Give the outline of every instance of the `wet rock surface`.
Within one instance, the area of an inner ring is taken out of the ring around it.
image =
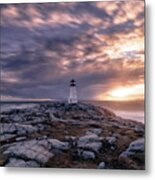
[[[144,134],[144,125],[140,123],[130,120],[126,120],[116,116],[114,113],[106,109],[89,104],[79,103],[75,105],[70,105],[64,102],[52,102],[47,104],[41,104],[33,108],[19,109],[15,109],[8,111],[1,112],[0,135],[0,140],[1,144],[0,151],[1,155],[0,162],[0,166],[13,167],[36,167],[79,168],[117,169],[145,169]]]

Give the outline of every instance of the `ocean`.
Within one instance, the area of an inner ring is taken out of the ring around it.
[[[126,119],[129,119],[144,123],[145,123],[144,116],[144,101],[128,101],[124,102],[116,101],[83,101],[86,102],[91,103],[91,104],[106,108],[114,112],[116,115]],[[7,111],[11,109],[15,109],[30,108],[35,106],[39,104],[48,103],[46,102],[1,102],[0,107],[1,112],[3,111]]]
[[[106,108],[112,111],[118,116],[122,117],[126,119],[129,119],[144,123],[145,123],[145,113],[144,115],[145,110],[144,105],[144,101],[140,100],[136,101],[93,101],[91,102],[92,104]]]

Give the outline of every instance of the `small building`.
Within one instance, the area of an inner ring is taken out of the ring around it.
[[[73,78],[70,82],[70,91],[68,101],[69,104],[76,104],[78,102],[77,97],[76,83],[76,82]]]

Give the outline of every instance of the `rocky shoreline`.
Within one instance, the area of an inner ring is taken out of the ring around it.
[[[145,170],[145,145],[144,141],[145,129],[144,124],[130,120],[127,120],[117,116],[112,112],[106,109],[89,104],[79,103],[75,105],[70,105],[65,102],[52,102],[50,103],[38,105],[32,108],[16,109],[1,112],[0,137],[0,141],[1,145],[0,150],[1,155],[0,162],[0,166],[11,167],[42,167],[65,168],[85,168],[108,169],[132,169]]]

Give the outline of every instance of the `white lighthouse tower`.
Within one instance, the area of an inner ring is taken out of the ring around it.
[[[77,97],[76,84],[75,80],[73,78],[70,82],[70,92],[68,100],[69,105],[70,104],[76,104],[78,102]]]

